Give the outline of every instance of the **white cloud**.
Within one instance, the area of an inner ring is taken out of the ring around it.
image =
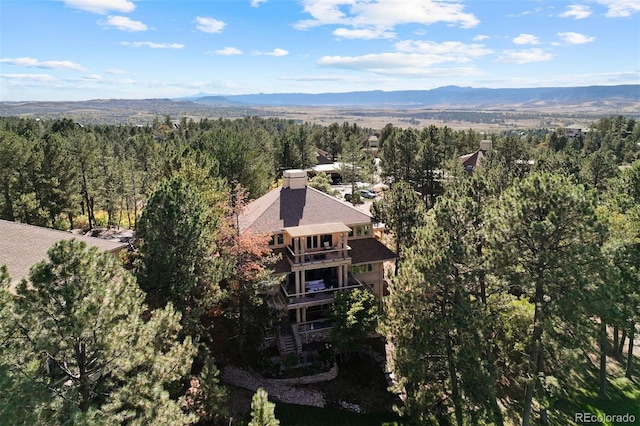
[[[290,53],[288,51],[280,48],[276,48],[271,51],[267,52],[255,51],[251,53],[254,55],[259,55],[272,56],[279,57],[286,56]]]
[[[513,43],[515,44],[524,45],[533,45],[540,44],[540,41],[537,36],[529,34],[521,34],[519,35],[513,39]]]
[[[578,44],[583,44],[587,43],[592,42],[597,38],[592,36],[587,36],[583,34],[572,32],[563,32],[561,33],[557,33],[558,36],[564,43],[573,45]]]
[[[481,44],[467,44],[456,41],[448,41],[439,43],[428,41],[405,40],[395,43],[394,47],[399,51],[407,53],[416,53],[434,55],[442,55],[450,60],[458,62],[468,62],[471,57],[480,57],[494,52]]]
[[[78,78],[69,78],[65,80],[67,81],[82,82],[100,82],[102,81],[102,77],[100,75],[96,74],[93,74],[85,76]]]
[[[472,38],[473,41],[482,41],[486,40],[490,38],[488,35],[478,35]]]
[[[481,44],[467,44],[456,41],[449,41],[440,43],[420,40],[404,40],[394,44],[395,52],[387,52],[354,56],[325,56],[319,59],[317,63],[321,66],[355,70],[362,70],[384,75],[400,75],[410,77],[420,77],[442,75],[447,76],[449,71],[455,75],[475,75],[480,72],[473,66],[442,68],[436,68],[432,66],[447,63],[463,64],[470,63],[475,58],[491,54],[493,51]]]
[[[99,14],[106,14],[110,11],[115,11],[123,13],[127,13],[131,12],[135,9],[135,5],[132,1],[126,0],[62,0],[66,6]]]
[[[48,74],[0,74],[0,78],[11,80],[26,81],[49,82],[55,81],[54,77]]]
[[[608,7],[608,10],[606,14],[607,17],[628,17],[636,13],[640,12],[640,2],[637,0],[596,0],[596,2],[603,5]]]
[[[251,0],[250,3],[252,7],[259,7],[260,4],[265,2],[268,0]]]
[[[110,68],[110,69],[105,70],[106,73],[114,75],[122,75],[127,74],[127,72],[123,70],[114,68]]]
[[[389,53],[370,54],[358,56],[324,56],[318,60],[318,64],[322,66],[353,70],[369,71],[376,74],[397,76],[414,77],[477,75],[481,73],[475,67],[461,67],[439,68],[432,67],[432,65],[448,62],[464,62],[455,57],[450,57],[441,55],[397,52],[387,52]]]
[[[273,51],[265,53],[265,55],[272,56],[280,57],[282,56],[286,56],[290,53],[288,51],[280,48],[275,48]]]
[[[112,27],[119,30],[124,31],[129,31],[134,32],[145,31],[149,28],[143,23],[139,21],[134,21],[127,17],[121,16],[108,16],[106,20],[99,23],[106,27]]]
[[[538,14],[543,11],[543,8],[538,8],[540,7],[530,10],[526,10],[520,13],[516,14],[510,14],[506,16],[508,17],[514,17],[525,16],[529,15]]]
[[[382,28],[390,30],[397,25],[406,24],[417,24],[430,25],[440,21],[465,28],[475,27],[480,21],[472,14],[464,12],[464,7],[462,3],[439,0],[404,0],[400,7],[397,0],[303,0],[304,12],[310,14],[312,19],[303,20],[296,23],[294,27],[301,30],[324,25],[340,25],[351,26],[355,29],[368,28]]]
[[[379,29],[367,28],[355,29],[339,28],[333,31],[333,35],[341,38],[358,39],[362,39],[395,38],[396,34],[392,32],[389,32],[383,29]]]
[[[579,19],[583,19],[589,17],[592,13],[590,7],[585,5],[568,5],[566,11],[557,16],[561,17]]]
[[[125,41],[120,43],[121,45],[134,47],[138,48],[139,47],[147,47],[155,49],[181,49],[186,45],[177,43],[165,43],[145,42],[147,41],[139,42],[127,42]]]
[[[219,55],[224,55],[228,56],[233,55],[240,55],[243,53],[240,49],[233,47],[224,47],[223,49],[215,50],[214,54],[215,53]]]
[[[533,62],[539,62],[548,61],[554,58],[553,54],[546,52],[542,49],[538,48],[532,48],[527,50],[519,51],[505,50],[501,56],[495,62],[512,63],[523,64]]]
[[[132,79],[118,79],[113,81],[116,85],[131,85],[138,84],[138,82],[136,80]]]
[[[197,29],[203,32],[210,33],[219,33],[223,30],[226,25],[226,23],[217,19],[208,17],[196,17]]]
[[[358,82],[363,80],[362,78],[354,76],[339,75],[331,74],[325,74],[321,75],[294,76],[282,76],[278,79],[288,81],[313,82],[332,82],[336,81],[351,82]]]
[[[86,69],[80,65],[70,61],[40,61],[36,59],[28,57],[21,57],[17,58],[4,58],[0,59],[0,63],[6,63],[8,64],[26,67],[32,67],[50,69],[64,69],[80,71],[85,71]]]

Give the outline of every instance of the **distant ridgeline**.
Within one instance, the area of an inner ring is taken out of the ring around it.
[[[393,105],[416,106],[449,105],[498,105],[502,104],[547,102],[554,103],[593,102],[612,100],[640,102],[640,85],[620,85],[616,86],[558,87],[536,88],[515,88],[495,89],[449,86],[428,90],[384,91],[366,91],[339,93],[308,94],[300,93],[255,94],[214,97],[217,103],[225,99],[229,102],[262,105],[366,105],[389,106]],[[209,96],[189,98],[194,102],[211,103]]]

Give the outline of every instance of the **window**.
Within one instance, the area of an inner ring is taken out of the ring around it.
[[[318,248],[318,240],[317,236],[307,236],[307,249]]]
[[[363,235],[365,236],[369,236],[371,233],[370,225],[365,225],[362,227]]]
[[[321,245],[323,248],[332,247],[333,247],[332,239],[332,235],[330,234],[323,234],[325,235],[321,235],[320,239],[321,241]]]
[[[354,275],[359,274],[361,274],[374,271],[373,270],[373,265],[371,264],[363,264],[359,265],[356,265],[352,266],[352,272]]]
[[[269,246],[279,245],[283,245],[284,243],[284,235],[281,233],[277,233],[279,234],[272,235],[269,241]]]

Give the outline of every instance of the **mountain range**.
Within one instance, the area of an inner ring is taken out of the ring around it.
[[[392,116],[399,120],[396,124],[425,119],[425,110],[474,112],[500,115],[496,119],[501,122],[507,119],[502,114],[528,111],[532,114],[566,114],[573,122],[577,114],[589,120],[602,115],[622,115],[640,118],[640,84],[635,85],[493,89],[449,86],[428,90],[385,91],[365,91],[341,93],[324,93],[316,94],[296,93],[229,95],[210,95],[202,93],[179,99],[98,99],[82,101],[40,101],[0,102],[0,116],[11,116],[49,118],[68,117],[83,123],[98,123],[113,124],[124,123],[149,124],[159,117],[189,118],[235,118],[251,116],[276,117],[306,121],[316,120],[320,122],[360,120],[367,117],[391,120]],[[372,127],[380,125],[377,121],[368,121]],[[443,117],[431,118],[445,122]],[[453,119],[449,113],[447,120]]]
[[[325,93],[315,94],[297,93],[253,94],[224,96],[199,94],[179,100],[208,105],[224,105],[299,106],[353,106],[382,108],[387,107],[464,106],[480,106],[514,104],[556,103],[554,104],[614,101],[619,102],[640,102],[640,85],[619,85],[613,86],[563,87],[529,88],[508,88],[496,89],[449,86],[426,90],[382,91],[363,91],[339,93]]]

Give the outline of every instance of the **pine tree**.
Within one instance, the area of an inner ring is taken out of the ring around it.
[[[100,253],[94,248],[87,250],[84,243],[69,240],[58,243],[48,251],[49,260],[35,265],[31,270],[28,283],[24,280],[17,288],[17,297],[9,300],[6,291],[1,291],[5,302],[0,308],[3,324],[0,346],[0,369],[9,385],[0,391],[0,423],[7,424],[19,419],[38,424],[90,423],[121,424],[188,424],[198,419],[182,410],[182,402],[173,398],[172,393],[189,372],[196,350],[189,337],[179,342],[175,337],[180,331],[179,314],[169,305],[150,314],[143,303],[144,297],[131,274],[124,270],[116,257],[108,253]]]
[[[401,182],[396,184],[386,193],[384,199],[376,200],[372,205],[372,213],[376,220],[384,223],[393,234],[395,242],[397,258],[396,263],[396,274],[404,259],[403,248],[411,246],[415,239],[415,230],[424,225],[424,206],[418,195],[412,190],[408,183]]]
[[[547,412],[548,396],[545,389],[549,382],[547,374],[560,374],[559,369],[551,369],[549,348],[561,339],[566,329],[578,334],[588,324],[585,300],[588,296],[587,285],[592,269],[600,260],[599,248],[602,230],[596,219],[594,197],[580,186],[572,184],[568,178],[558,175],[534,173],[524,179],[517,182],[502,194],[497,204],[489,211],[487,238],[493,264],[492,272],[508,281],[513,293],[525,295],[535,306],[529,361],[526,371],[527,381],[524,405],[523,426],[531,425],[532,403],[535,396],[540,406],[541,423],[548,424]],[[574,337],[562,341],[564,346],[570,343],[577,344],[585,340]],[[555,359],[555,366],[567,361]],[[564,364],[565,369],[571,369],[571,364]],[[561,355],[561,351],[556,351],[556,356]]]
[[[399,274],[392,282],[386,305],[384,327],[395,346],[393,361],[396,373],[407,392],[406,412],[418,422],[445,422],[451,409],[455,422],[459,425],[471,421],[474,425],[489,418],[495,424],[501,424],[501,414],[496,402],[495,384],[496,380],[494,361],[490,354],[493,348],[491,320],[487,305],[486,281],[482,255],[478,250],[481,239],[481,207],[478,184],[468,179],[449,189],[449,193],[441,197],[428,215],[424,226],[414,230],[413,242],[405,248],[405,259]]]
[[[252,419],[247,426],[277,426],[281,423],[275,418],[275,404],[268,401],[268,392],[262,388],[258,388],[252,399],[251,408],[252,409],[251,414]]]
[[[219,265],[213,261],[213,230],[210,226],[209,216],[201,194],[193,185],[178,175],[161,183],[151,196],[136,226],[136,235],[143,241],[140,250],[141,257],[137,263],[136,272],[140,286],[148,294],[147,298],[152,307],[161,307],[170,302],[183,314],[182,322],[186,332],[195,336],[204,336],[200,319],[205,309],[209,309],[216,295],[221,275]]]

